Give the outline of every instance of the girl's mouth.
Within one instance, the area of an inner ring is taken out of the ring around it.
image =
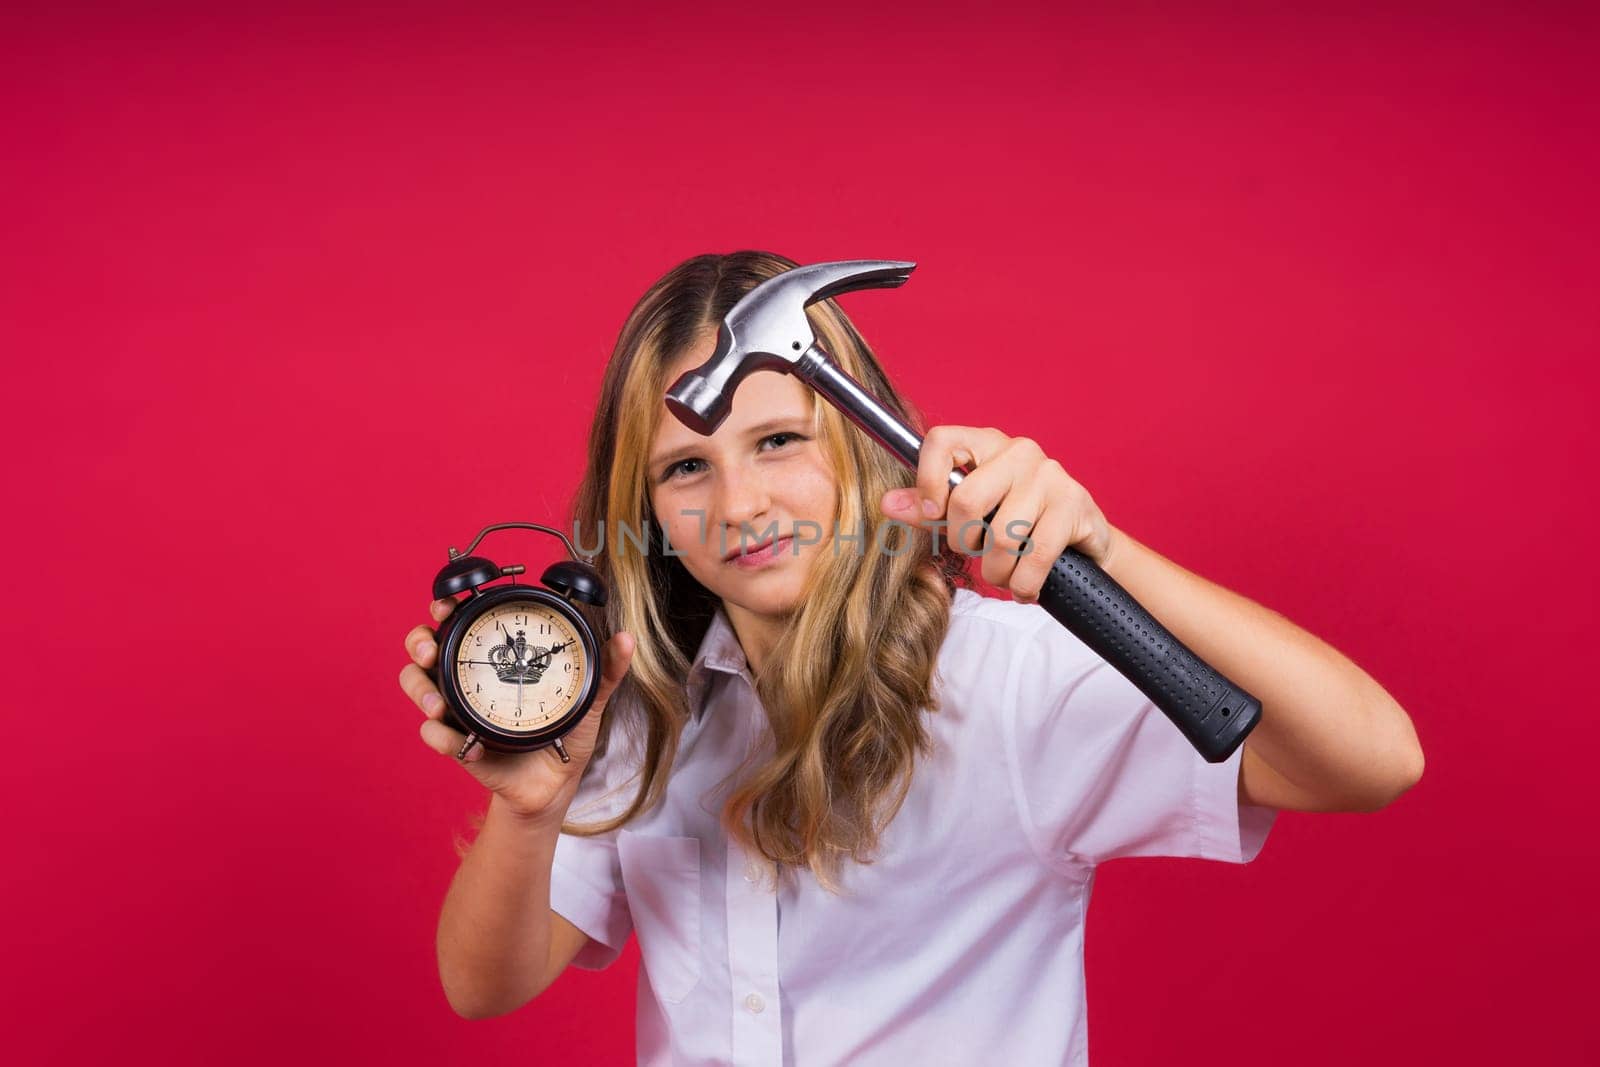
[[[726,558],[725,562],[743,568],[756,568],[775,562],[784,555],[789,553],[789,548],[793,537],[785,536],[744,551],[736,550]]]

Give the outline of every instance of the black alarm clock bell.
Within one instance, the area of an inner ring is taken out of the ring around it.
[[[599,676],[599,646],[593,630],[573,602],[603,607],[608,596],[602,577],[561,532],[536,523],[510,522],[485,526],[464,552],[449,548],[450,562],[437,574],[432,589],[435,600],[468,594],[437,630],[438,660],[431,674],[445,702],[444,722],[468,736],[456,757],[463,760],[476,744],[497,752],[526,752],[551,745],[564,763],[571,761],[560,739],[578,725],[594,700]],[[516,584],[515,576],[524,573],[524,565],[502,566],[472,553],[489,533],[507,529],[532,529],[559,537],[572,558],[551,564],[541,575],[542,587]],[[490,585],[506,577],[510,583]]]

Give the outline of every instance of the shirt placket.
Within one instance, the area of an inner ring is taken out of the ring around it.
[[[778,983],[778,898],[775,890],[774,863],[727,835],[726,877],[727,929],[732,1005],[732,1063],[737,1067],[782,1067],[782,1019]],[[753,682],[746,670],[739,671],[744,687],[738,691],[747,701],[739,718],[744,730],[745,759],[751,759],[766,742],[762,727],[765,717],[755,696]]]
[[[778,918],[776,893],[767,887],[773,871],[773,862],[748,851],[729,837],[727,863],[728,938],[733,1022],[732,1062],[739,1067],[764,1067],[782,1064],[781,1011],[777,979]]]

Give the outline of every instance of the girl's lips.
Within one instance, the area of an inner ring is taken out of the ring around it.
[[[785,536],[742,555],[735,554],[724,561],[744,568],[757,567],[772,562],[789,549],[793,537]]]

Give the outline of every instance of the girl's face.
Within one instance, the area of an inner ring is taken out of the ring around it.
[[[812,404],[816,402],[807,386],[791,375],[765,371],[752,374],[739,385],[730,414],[711,436],[701,436],[686,427],[661,404],[646,473],[653,507],[673,550],[690,574],[713,594],[756,615],[780,619],[797,609],[805,580],[819,553],[832,550],[837,501],[837,479],[811,431]],[[714,349],[715,333],[709,333],[676,360],[668,373],[668,382],[705,361]]]

